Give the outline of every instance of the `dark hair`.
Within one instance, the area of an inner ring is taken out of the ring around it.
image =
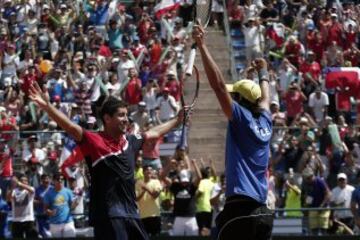
[[[262,110],[259,106],[258,102],[259,100],[256,101],[256,103],[253,103],[249,101],[243,97],[242,96],[241,98],[239,93],[232,93],[233,97],[234,100],[240,105],[244,107],[250,111],[255,118],[257,118],[259,117]]]
[[[43,180],[48,177],[49,177],[49,175],[45,173],[41,175],[40,179]]]
[[[104,100],[100,112],[100,116],[104,123],[104,117],[106,114],[110,116],[112,116],[117,112],[118,108],[127,108],[127,104],[124,102],[112,96],[111,96]]]
[[[53,176],[53,180],[60,180],[61,176],[62,178],[63,176],[59,171],[57,174],[56,172]]]
[[[201,168],[201,171],[200,169],[202,176],[202,178],[205,179],[209,178],[211,175],[211,168],[209,167],[203,167],[205,168]]]

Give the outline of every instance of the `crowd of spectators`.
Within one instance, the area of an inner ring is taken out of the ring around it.
[[[305,232],[313,234],[340,233],[353,234],[353,230],[358,231],[360,215],[359,189],[355,190],[359,183],[360,178],[359,118],[359,61],[360,57],[359,44],[360,6],[357,1],[264,0],[257,1],[245,0],[243,1],[228,1],[228,12],[231,31],[236,37],[236,30],[240,29],[244,40],[243,52],[246,67],[239,72],[240,78],[256,79],[251,63],[256,57],[266,57],[270,68],[271,110],[274,128],[271,146],[271,160],[269,184],[270,188],[268,202],[273,208],[297,209],[302,208],[323,208],[317,211],[284,211],[276,214],[288,217],[304,217],[303,227]],[[348,210],[330,211],[328,207],[348,208]],[[350,77],[352,70],[356,77]]]
[[[129,131],[140,132],[174,117],[179,109],[180,85],[184,67],[186,51],[191,44],[189,37],[189,17],[192,10],[192,0],[181,1],[179,10],[170,11],[159,18],[155,16],[155,0],[126,2],[113,0],[82,1],[0,0],[1,17],[0,32],[0,170],[1,199],[0,204],[0,236],[32,237],[36,235],[61,237],[74,236],[75,230],[86,226],[88,170],[85,163],[61,169],[64,146],[71,145],[71,139],[58,132],[59,126],[27,99],[29,88],[35,81],[48,92],[51,102],[66,115],[86,129],[99,130],[102,126],[96,115],[103,100],[109,94],[128,102],[131,122]],[[250,62],[258,57],[265,57],[270,65],[271,106],[274,128],[271,150],[271,165],[269,169],[269,188],[268,205],[273,208],[297,209],[302,208],[325,208],[317,211],[286,211],[276,213],[282,217],[304,217],[304,231],[315,234],[336,233],[353,233],[360,225],[360,190],[355,188],[360,180],[360,135],[358,130],[360,97],[358,89],[352,89],[356,84],[328,86],[326,77],[329,67],[358,67],[360,54],[358,38],[360,7],[356,2],[289,0],[224,1],[213,0],[212,24],[223,30],[223,10],[227,11],[231,29],[242,30],[245,40],[246,67],[238,74],[243,78],[256,79]],[[136,191],[140,214],[149,235],[158,235],[163,229],[174,235],[210,235],[214,230],[214,218],[224,203],[225,176],[219,177],[212,165],[208,166],[200,160],[190,160],[184,149],[177,149],[174,156],[161,162],[159,148],[161,141],[175,141],[175,135],[145,143],[136,161]],[[172,212],[175,221],[166,221],[160,214],[165,211]],[[330,211],[328,206],[352,209]],[[7,227],[11,215],[11,233]],[[16,134],[3,131],[19,131]]]

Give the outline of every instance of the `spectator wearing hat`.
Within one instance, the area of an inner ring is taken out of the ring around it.
[[[28,139],[28,147],[23,149],[22,156],[23,161],[26,163],[27,168],[27,172],[31,186],[37,187],[40,183],[40,177],[43,173],[43,161],[45,160],[46,156],[45,152],[41,149],[36,146],[38,141],[38,139],[36,135],[31,135]]]
[[[302,56],[305,52],[304,53],[305,50],[303,44],[298,40],[296,36],[293,35],[288,38],[288,41],[285,42],[285,46],[284,55],[290,62],[292,64],[298,69],[302,60]]]
[[[309,93],[313,91],[320,83],[321,68],[319,63],[315,61],[315,53],[312,51],[308,51],[307,54],[306,60],[302,63],[300,64],[299,71],[302,75],[303,80],[302,84],[306,86],[311,86],[311,89],[304,91]],[[306,94],[307,96],[310,94]]]
[[[259,21],[252,17],[251,16],[243,26],[243,30],[245,41],[246,53],[246,57],[248,65],[249,66],[252,61],[262,56],[262,52],[264,45],[264,35],[265,27],[261,25]]]
[[[327,38],[327,44],[328,46],[332,44],[332,42],[336,42],[339,47],[342,47],[343,45],[343,28],[342,24],[338,21],[338,15],[335,13],[331,13],[330,18],[331,16],[331,23],[328,29]]]
[[[331,197],[331,193],[326,183],[322,177],[315,176],[314,172],[312,168],[306,167],[302,172],[303,180],[301,192],[301,201],[302,207],[325,208],[328,206]],[[330,210],[322,210],[318,211],[309,211],[308,215],[309,227],[312,234],[316,235],[325,234],[329,226],[329,222]]]
[[[172,180],[167,177],[172,166],[172,162],[177,160],[170,160],[165,167],[161,177],[170,188],[170,192],[174,195],[174,205],[173,214],[175,218],[173,226],[171,233],[172,236],[198,236],[198,231],[199,229],[196,220],[196,191],[198,187],[199,183],[201,179],[201,173],[197,165],[195,160],[190,161],[195,172],[195,177],[191,180],[190,172],[185,169],[180,170],[178,174],[176,179]]]
[[[7,201],[11,202],[12,210],[12,238],[37,238],[37,232],[35,227],[34,204],[35,190],[29,182],[27,177],[24,175],[20,175],[19,180],[13,176],[11,188],[8,192],[7,197]]]
[[[172,118],[174,118],[176,114],[178,111],[178,105],[174,97],[170,95],[170,91],[166,86],[162,91],[162,96],[158,97],[157,100],[157,106],[159,107],[160,113],[160,120],[163,122],[167,121]]]
[[[49,189],[44,196],[44,208],[46,213],[49,217],[50,226],[50,230],[52,237],[57,238],[62,238],[75,237],[75,228],[73,218],[71,214],[71,210],[75,208],[78,202],[73,201],[74,197],[72,191],[64,186],[64,177],[60,173],[53,175],[53,180],[54,188]]]
[[[175,71],[169,70],[167,74],[167,79],[164,85],[164,87],[168,88],[171,96],[172,96],[175,98],[176,102],[180,101],[180,94],[181,96],[180,86],[179,82],[176,77]]]
[[[154,119],[155,115],[155,110],[157,106],[157,96],[160,91],[159,85],[158,85],[156,80],[151,78],[148,81],[143,89],[142,95],[143,99],[143,100],[146,104],[146,107],[150,115],[150,119]]]
[[[344,208],[350,208],[351,202],[351,198],[352,194],[355,189],[354,187],[348,184],[347,179],[347,175],[344,173],[339,173],[337,176],[337,185],[336,187],[332,189],[330,202],[333,207]],[[333,214],[335,218],[345,224],[350,228],[352,229],[354,225],[353,218],[353,216],[350,210],[335,210]]]
[[[146,103],[142,101],[140,101],[137,105],[137,110],[132,113],[131,116],[134,121],[139,125],[140,129],[140,131],[143,131],[145,127],[150,120],[150,117],[148,112],[146,108]]]
[[[13,159],[13,151],[7,144],[5,140],[6,139],[0,138],[0,184],[1,192],[3,193],[3,197],[5,200],[8,187],[10,186],[11,178],[13,175],[13,169],[12,165]]]
[[[317,124],[321,124],[325,119],[325,118],[328,114],[329,98],[327,94],[323,91],[322,91],[320,86],[318,86],[314,92],[310,94],[309,99],[308,105],[310,108],[311,115],[312,115]]]
[[[159,235],[161,231],[160,200],[160,194],[163,189],[162,185],[157,176],[156,177],[157,173],[155,169],[153,169],[151,165],[144,165],[143,169],[144,179],[136,181],[136,198],[139,208],[141,220],[144,225],[146,232],[151,236],[155,236]]]
[[[44,206],[44,197],[47,192],[54,187],[50,184],[50,178],[48,174],[44,174],[42,175],[41,176],[41,182],[39,186],[35,189],[35,193],[34,206],[38,228],[39,233],[43,238],[47,238],[51,236],[49,223],[48,221],[48,217],[46,214]]]
[[[140,43],[140,38],[138,36],[134,36],[133,39],[130,49],[134,57],[137,58],[142,54],[144,55],[141,57],[145,57],[146,54],[147,56],[147,49],[144,45]]]
[[[16,53],[16,46],[13,44],[8,43],[3,54],[2,63],[2,71],[1,78],[3,81],[6,77],[10,77],[12,80],[11,84],[13,84],[17,82],[17,71],[20,64],[20,59],[18,55]]]

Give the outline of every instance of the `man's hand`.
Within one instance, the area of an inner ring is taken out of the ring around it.
[[[267,69],[268,67],[268,65],[265,59],[261,58],[259,58],[255,59],[252,63],[252,67],[253,67],[258,71],[260,71],[262,69]]]
[[[193,28],[192,37],[195,41],[197,45],[198,46],[200,47],[204,45],[204,41],[205,31],[204,29],[199,22],[200,21],[197,21]]]
[[[29,98],[38,106],[43,109],[47,107],[50,104],[49,97],[48,93],[41,90],[41,89],[37,82],[35,82],[31,85],[29,93]]]

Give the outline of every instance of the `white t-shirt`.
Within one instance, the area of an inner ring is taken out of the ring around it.
[[[124,62],[120,62],[117,68],[117,72],[119,81],[122,85],[124,83],[128,76],[129,69],[134,68],[135,68],[135,64],[132,60],[128,60]]]
[[[11,55],[11,56],[5,52],[4,55],[3,62],[4,66],[3,69],[3,73],[7,75],[16,76],[17,67],[19,66],[20,62],[19,56],[16,54]]]
[[[177,104],[175,99],[173,96],[169,95],[167,99],[166,99],[162,96],[157,99],[157,106],[161,107],[160,108],[160,118],[162,121],[166,121],[176,116],[177,111],[172,108],[172,106],[176,108],[177,109]]]
[[[312,107],[314,112],[316,122],[320,122],[323,120],[324,116],[324,108],[329,105],[329,99],[327,94],[323,92],[321,92],[320,98],[318,98],[316,97],[316,93],[311,93],[309,97],[309,107]]]
[[[34,195],[36,194],[28,192],[27,190],[17,188],[12,191],[11,197],[12,195],[12,202],[11,200],[12,208],[13,222],[19,222],[34,221]],[[35,190],[32,187],[33,191]]]
[[[244,35],[245,39],[245,43],[246,47],[249,47],[260,46],[260,44],[263,39],[262,33],[264,29],[264,27],[262,26],[255,26],[253,27],[248,27],[250,28],[244,27],[243,30]]]
[[[354,187],[350,185],[345,185],[347,186],[343,189],[337,186],[332,191],[331,197],[330,201],[335,203],[339,207],[346,208],[350,208],[351,199],[352,193],[353,192],[355,188]],[[353,216],[350,210],[335,210],[334,213],[335,217],[340,218],[348,218],[353,217]]]

